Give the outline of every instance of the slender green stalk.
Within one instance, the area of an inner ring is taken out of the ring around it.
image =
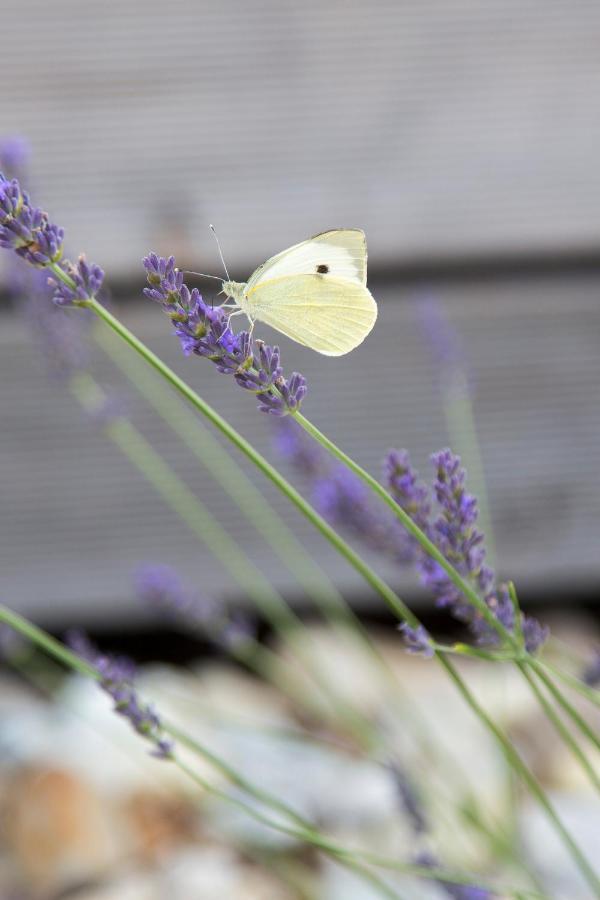
[[[549,719],[573,755],[577,760],[594,788],[600,793],[600,778],[582,750],[573,738],[571,733],[537,685],[535,678],[524,664],[520,663],[519,668]]]
[[[418,627],[418,619],[391,589],[349,546],[261,454],[157,356],[95,299],[91,298],[85,305],[91,309],[157,371],[265,474],[335,547],[382,597],[396,614],[412,627]],[[369,484],[395,512],[410,533],[418,540],[429,555],[438,562],[461,591],[479,608],[483,616],[514,647],[516,643],[512,634],[498,621],[473,589],[447,561],[438,549],[421,531],[378,483],[300,415],[296,414],[298,421],[321,443]],[[551,820],[584,876],[596,891],[600,891],[600,881],[552,807],[541,787],[531,774],[510,743],[476,702],[448,659],[438,652],[436,657],[452,677],[464,698],[476,714],[492,732],[503,748],[507,759],[523,777]],[[53,270],[61,280],[69,284],[70,278],[56,265],[51,265]]]
[[[594,745],[597,750],[600,750],[600,738],[572,704],[567,699],[554,683],[548,676],[543,666],[534,664],[533,667],[538,677],[544,684],[556,701],[578,727],[583,735]]]
[[[307,829],[286,825],[265,815],[249,804],[213,785],[177,758],[176,765],[205,790],[241,809],[261,823],[291,836],[309,843],[346,863],[356,865],[357,858],[370,865],[423,878],[428,881],[441,880],[466,885],[473,884],[473,876],[391,860],[386,857],[356,848],[342,847],[311,828]],[[494,892],[502,891],[503,894],[518,895],[539,898],[537,891],[497,887],[476,879],[479,886]]]
[[[0,622],[9,626],[29,641],[39,647],[52,657],[70,669],[74,670],[85,676],[100,680],[100,676],[94,667],[71,651],[60,642],[24,617],[0,603]]]
[[[440,661],[464,698],[481,720],[496,737],[509,764],[520,776],[543,809],[567,848],[576,862],[581,873],[594,891],[594,896],[600,897],[600,878],[563,824],[547,797],[542,787],[524,763],[510,741],[489,716],[475,698],[448,658],[440,655]]]
[[[580,695],[596,706],[600,708],[600,690],[592,687],[586,684],[579,678],[549,663],[539,660],[535,671],[544,671],[552,674]]]
[[[520,606],[515,586],[513,582],[509,580],[508,587],[509,596],[513,606],[514,614],[514,626],[515,636],[519,646],[523,651],[525,648],[525,638],[523,630],[523,624]]]

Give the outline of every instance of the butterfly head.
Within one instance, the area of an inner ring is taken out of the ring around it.
[[[235,301],[239,305],[244,298],[245,292],[247,287],[246,283],[241,283],[233,281],[223,281],[222,288],[224,294]]]

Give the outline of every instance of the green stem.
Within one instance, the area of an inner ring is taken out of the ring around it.
[[[519,663],[519,667],[523,675],[549,719],[573,755],[578,761],[593,787],[600,793],[600,778],[562,720],[557,714],[538,686],[534,677],[523,663]]]
[[[573,706],[548,676],[544,668],[539,662],[534,660],[532,665],[538,677],[544,684],[556,701],[577,726],[583,734],[587,737],[597,750],[600,750],[600,739],[598,735]]]
[[[600,690],[592,687],[586,684],[579,678],[549,663],[538,660],[535,667],[538,672],[544,670],[548,673],[551,673],[572,689],[597,707],[600,707]]]
[[[593,890],[596,897],[600,897],[600,879],[564,825],[548,799],[542,787],[524,763],[510,741],[488,715],[475,698],[447,658],[442,656],[440,661],[464,698],[481,720],[495,736],[509,764],[520,776],[532,794],[542,807],[576,862],[581,873]]]
[[[265,815],[244,801],[213,785],[176,757],[175,764],[201,787],[214,795],[239,808],[266,826],[313,845],[347,864],[358,865],[354,860],[358,859],[367,864],[392,871],[396,871],[422,878],[428,881],[441,880],[464,885],[472,884],[474,880],[481,886],[491,891],[507,893],[515,896],[519,893],[529,897],[539,897],[538,892],[520,889],[502,889],[461,873],[399,862],[358,848],[349,848],[340,846],[312,828],[304,828],[288,826]],[[398,896],[392,892],[388,896]]]

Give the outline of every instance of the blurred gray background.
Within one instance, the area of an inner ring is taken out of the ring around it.
[[[388,446],[405,446],[426,475],[428,454],[449,442],[440,393],[440,372],[419,312],[423,296],[435,298],[460,336],[480,436],[501,574],[517,578],[523,593],[549,601],[567,596],[595,597],[600,578],[600,358],[600,181],[598,174],[600,67],[600,6],[591,2],[332,2],[194,2],[9,2],[2,9],[0,136],[23,135],[31,142],[30,191],[66,230],[69,253],[85,252],[106,269],[118,313],[273,460],[268,419],[255,412],[254,402],[201,360],[184,360],[160,310],[140,298],[144,279],[139,260],[149,249],[176,254],[180,265],[218,274],[221,269],[207,223],[215,222],[232,275],[243,280],[264,258],[313,233],[342,225],[365,228],[369,242],[370,282],[381,311],[377,328],[361,348],[341,360],[326,360],[281,338],[285,369],[298,368],[310,382],[305,414],[375,473]],[[73,402],[71,396],[49,378],[21,320],[5,305],[0,336],[0,456],[2,600],[45,621],[133,619],[140,614],[131,597],[131,573],[141,561],[171,562],[215,595],[238,597],[239,591]],[[138,424],[280,588],[293,598],[300,590],[215,486],[98,353],[95,370],[103,383],[115,388]],[[357,604],[370,601],[356,577],[279,498],[273,498],[313,552]],[[384,565],[385,572],[405,593],[415,591],[409,576]]]

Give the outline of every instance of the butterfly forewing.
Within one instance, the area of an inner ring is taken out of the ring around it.
[[[338,229],[319,234],[288,249],[268,260],[254,272],[248,282],[247,288],[249,292],[268,280],[286,276],[316,274],[333,276],[366,285],[366,239],[363,231],[359,229]]]

